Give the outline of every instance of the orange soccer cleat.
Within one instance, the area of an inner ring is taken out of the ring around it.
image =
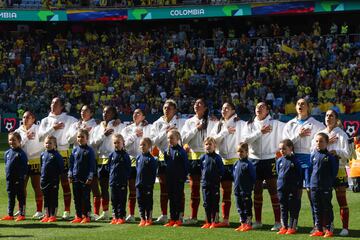
[[[244,225],[245,224],[241,224],[240,226],[235,229],[235,231],[241,231],[243,229]]]
[[[75,220],[73,220],[69,223],[81,223],[82,222],[82,218],[76,216],[74,219]]]
[[[12,216],[6,215],[8,216],[4,216],[4,217],[0,219],[3,221],[15,220],[14,219],[14,217]]]
[[[288,229],[284,227],[281,227],[279,231],[278,230],[277,234],[282,235],[287,233]]]
[[[211,227],[209,228],[214,228],[225,227],[229,227],[229,223],[227,222],[220,222],[218,223],[212,223]]]
[[[84,217],[81,222],[81,224],[91,223],[90,222],[90,217]]]
[[[206,229],[210,228],[211,224],[209,223],[204,223],[201,227],[202,229]]]
[[[317,230],[315,231],[311,234],[309,235],[312,237],[324,236],[323,235],[325,234],[321,231]]]
[[[112,224],[112,225],[117,223],[118,219],[114,218],[112,218],[111,222],[108,224]]]
[[[286,233],[287,235],[291,235],[296,233],[296,229],[290,228],[289,228]]]
[[[125,223],[125,219],[121,218],[118,219],[116,224],[118,225],[123,224]]]
[[[145,226],[149,226],[153,225],[153,221],[151,220],[146,220]]]
[[[56,216],[52,216],[50,217],[49,217],[47,222],[50,222],[48,223],[52,222],[56,222],[57,220]]]
[[[140,227],[141,227],[145,226],[146,222],[146,221],[142,219],[138,225]]]
[[[48,222],[50,218],[48,216],[44,216],[40,221],[40,222],[44,223]]]
[[[25,220],[25,216],[21,215],[19,215],[15,220],[16,222]]]
[[[246,224],[245,222],[243,229],[242,227],[241,232],[245,232],[249,231],[253,229],[251,225],[250,224]]]
[[[334,237],[332,236],[334,236],[333,232],[332,232],[328,230],[326,230],[325,233],[324,238]]]
[[[181,220],[177,220],[173,226],[174,227],[181,227],[183,224]]]
[[[174,226],[176,222],[174,220],[170,220],[167,224],[163,225],[166,227],[170,227]]]

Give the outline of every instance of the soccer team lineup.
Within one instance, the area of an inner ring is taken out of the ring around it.
[[[251,232],[266,228],[262,221],[262,204],[271,204],[274,223],[267,229],[277,236],[298,234],[302,227],[297,225],[303,211],[311,212],[311,229],[307,234],[313,237],[335,237],[334,219],[341,218],[340,231],[335,235],[346,236],[351,235],[349,228],[349,210],[347,200],[348,177],[345,166],[358,149],[359,139],[349,137],[342,129],[338,114],[334,109],[326,111],[323,123],[310,116],[310,104],[305,98],[298,99],[295,106],[297,115],[286,123],[273,119],[270,114],[270,107],[264,102],[257,103],[254,110],[254,117],[247,121],[240,119],[232,102],[225,102],[222,106],[220,119],[210,116],[206,99],[198,98],[193,105],[194,116],[186,119],[178,117],[176,101],[168,98],[163,105],[163,116],[151,124],[146,119],[144,112],[140,109],[133,111],[133,122],[126,125],[120,121],[117,111],[113,106],[104,106],[102,113],[102,121],[93,119],[94,109],[91,105],[82,105],[80,114],[81,118],[77,119],[65,112],[64,99],[55,96],[50,103],[50,112],[37,126],[35,115],[32,111],[24,111],[21,126],[8,134],[8,150],[4,153],[6,188],[8,199],[7,214],[1,218],[0,225],[5,221],[21,222],[26,220],[26,206],[34,204],[26,199],[30,191],[34,192],[36,211],[32,218],[44,224],[67,221],[74,226],[89,226],[95,222],[108,223],[112,225],[135,224],[140,228],[161,225],[173,229],[191,226],[203,229],[232,228],[237,232]],[[231,207],[235,207],[239,221],[234,229],[230,221]],[[160,216],[153,216],[154,205],[159,205]],[[340,213],[334,212],[333,207],[334,202],[339,205]],[[59,199],[64,200],[64,209],[59,209]],[[303,201],[308,201],[309,207],[301,208]],[[198,217],[199,211],[204,211],[204,220]],[[185,213],[185,205],[189,205],[190,213]],[[268,195],[268,202],[264,202],[263,195]],[[75,207],[75,212],[70,212],[72,203]],[[135,211],[136,204],[139,211],[139,219]],[[185,194],[185,189],[188,184],[189,194]],[[161,194],[155,198],[161,201],[154,201],[155,194]],[[29,180],[32,186],[26,190]],[[153,191],[158,183],[159,191]],[[59,198],[59,189],[64,195]],[[333,194],[337,200],[332,203]]]

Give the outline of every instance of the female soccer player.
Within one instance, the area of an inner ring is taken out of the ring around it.
[[[271,230],[273,231],[277,231],[281,228],[280,219],[280,210],[279,201],[277,193],[277,188],[276,177],[277,179],[275,160],[275,155],[278,148],[278,144],[281,140],[282,136],[283,124],[279,121],[272,119],[269,113],[270,108],[265,102],[261,102],[256,105],[255,112],[255,118],[248,121],[245,127],[245,136],[244,141],[249,144],[249,159],[254,165],[256,172],[256,179],[254,191],[254,199],[255,221],[253,224],[254,229],[262,227],[261,219],[263,199],[262,195],[263,189],[263,181],[265,181],[270,195],[275,219],[275,223]]]
[[[63,189],[64,203],[65,210],[62,217],[64,219],[69,219],[70,215],[71,193],[69,182],[67,176],[67,172],[69,168],[69,160],[70,154],[69,149],[70,145],[66,137],[66,134],[73,123],[77,121],[74,117],[68,115],[64,110],[64,105],[63,100],[58,97],[52,98],[51,106],[51,110],[48,116],[41,120],[39,131],[39,137],[42,142],[46,136],[53,135],[57,140],[57,148],[64,160],[64,172],[61,176],[61,184]]]
[[[43,201],[43,195],[40,186],[40,154],[43,149],[43,145],[39,138],[39,126],[35,124],[36,119],[34,114],[28,110],[24,114],[22,119],[23,123],[19,128],[14,131],[17,132],[21,135],[21,146],[23,150],[26,154],[28,158],[28,171],[24,186],[25,186],[25,194],[26,192],[27,184],[30,177],[33,189],[35,193],[36,208],[36,212],[33,216],[34,219],[40,219],[45,215],[42,213]]]
[[[129,209],[129,214],[126,219],[127,222],[135,222],[135,217],[136,191],[135,185],[136,177],[136,158],[141,152],[140,147],[139,149],[140,142],[142,138],[150,136],[150,131],[151,125],[147,123],[145,119],[145,115],[141,109],[136,109],[133,114],[133,123],[122,130],[122,135],[125,140],[125,148],[127,152],[130,156],[131,162],[131,172],[129,180],[129,197],[128,201]]]
[[[194,107],[195,116],[191,118],[186,120],[181,132],[183,144],[187,144],[189,148],[188,150],[189,168],[189,176],[191,192],[191,217],[185,220],[183,224],[197,224],[197,218],[198,210],[200,202],[200,187],[201,169],[200,156],[204,153],[203,142],[207,136],[209,136],[211,131],[215,124],[215,121],[211,121],[209,118],[209,113],[208,108],[204,99],[201,98],[196,100]]]
[[[242,129],[245,122],[241,120],[239,120],[235,111],[235,106],[231,103],[227,102],[223,104],[221,114],[222,112],[222,117],[215,127],[212,129],[211,135],[216,141],[219,154],[222,157],[224,166],[224,173],[221,180],[222,196],[222,208],[223,222],[215,225],[215,227],[225,227],[229,226],[229,216],[231,204],[232,183],[233,179],[233,165],[238,159],[237,149],[236,148],[242,137]]]
[[[177,106],[175,100],[169,99],[164,102],[163,111],[164,115],[154,122],[151,128],[150,138],[154,144],[159,150],[159,155],[158,159],[159,163],[158,173],[158,177],[160,184],[160,204],[162,216],[161,214],[156,221],[158,223],[166,223],[168,219],[167,215],[168,195],[166,183],[166,165],[164,161],[164,154],[168,147],[167,133],[172,130],[176,130],[180,131],[183,125],[184,121],[183,119],[179,119],[176,115],[177,110]]]
[[[124,124],[120,124],[116,126],[115,121],[119,118],[115,107],[111,106],[105,106],[103,110],[103,121],[93,130],[92,135],[90,139],[90,144],[96,148],[97,152],[97,173],[100,186],[101,194],[101,204],[103,209],[103,213],[99,217],[95,219],[96,221],[103,220],[108,220],[110,216],[108,211],[109,209],[109,171],[107,166],[110,153],[114,151],[114,145],[112,139],[112,135],[115,134],[120,133],[123,128],[124,128]]]

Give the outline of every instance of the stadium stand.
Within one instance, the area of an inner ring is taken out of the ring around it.
[[[106,104],[115,105],[120,113],[128,114],[136,108],[141,108],[147,113],[159,113],[165,98],[172,97],[177,101],[181,113],[190,113],[193,99],[200,96],[206,96],[213,111],[219,110],[222,102],[230,100],[234,103],[239,113],[250,113],[259,100],[265,100],[271,105],[276,115],[294,113],[294,101],[297,96],[305,97],[317,103],[314,113],[320,113],[332,107],[343,113],[360,112],[359,68],[360,60],[359,35],[330,33],[330,28],[321,30],[322,35],[318,35],[319,26],[314,25],[314,30],[296,35],[291,33],[290,28],[261,24],[249,26],[248,32],[237,32],[233,29],[213,28],[210,35],[191,27],[175,31],[161,26],[148,31],[134,32],[120,31],[119,27],[97,28],[76,25],[68,27],[66,32],[57,32],[35,29],[29,33],[13,34],[2,34],[0,38],[0,108],[2,112],[13,112],[29,108],[40,114],[47,110],[47,105],[55,93],[69,100],[67,104],[70,111],[77,112],[83,103],[93,103],[99,109]]]

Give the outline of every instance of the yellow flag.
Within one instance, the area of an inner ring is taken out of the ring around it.
[[[281,50],[287,53],[292,55],[296,55],[297,57],[298,53],[295,49],[291,48],[286,45],[282,45],[281,48]]]

